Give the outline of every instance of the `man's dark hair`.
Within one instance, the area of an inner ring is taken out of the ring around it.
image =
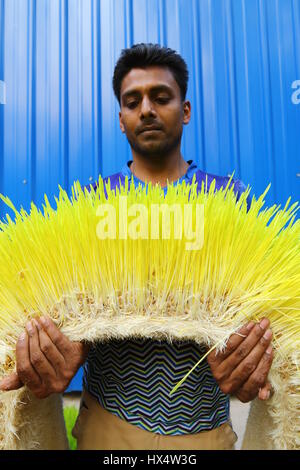
[[[184,101],[186,96],[189,75],[188,74],[188,69],[185,61],[177,52],[169,48],[160,46],[159,44],[146,43],[140,43],[132,46],[131,48],[123,49],[114,69],[113,82],[113,87],[114,93],[120,105],[120,93],[122,80],[129,71],[134,68],[145,68],[148,66],[160,66],[169,68],[173,75],[180,89],[182,101]]]

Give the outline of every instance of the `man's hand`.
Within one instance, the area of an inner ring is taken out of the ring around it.
[[[224,393],[236,396],[240,401],[245,403],[250,401],[257,397],[263,400],[270,398],[271,386],[267,381],[267,377],[273,360],[273,350],[270,344],[272,337],[272,331],[268,328],[270,324],[269,319],[263,318],[258,325],[252,322],[242,327],[237,334],[230,335],[225,352],[216,354],[214,350],[207,356],[207,360],[211,368],[212,373],[220,388]]]
[[[66,389],[74,375],[86,359],[90,346],[79,342],[73,342],[60,332],[50,318],[46,317],[30,321],[26,325],[27,332],[22,333],[17,341],[16,350],[17,372],[12,374],[5,378],[0,382],[0,389],[6,391],[11,390],[15,390],[25,385],[30,389],[37,398],[45,398],[54,393],[61,393]]]

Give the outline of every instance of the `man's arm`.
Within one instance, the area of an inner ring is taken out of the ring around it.
[[[90,349],[90,345],[79,342],[72,342],[64,335],[60,331],[55,325],[49,317],[39,319],[35,319],[27,323],[26,327],[26,331],[21,334],[17,342],[16,349],[17,372],[12,374],[5,378],[0,382],[0,389],[5,391],[18,389],[25,384],[33,393],[38,398],[45,398],[54,393],[62,393],[66,389],[79,368],[84,363]]]
[[[273,358],[273,350],[270,344],[272,337],[272,332],[269,328],[270,323],[268,319],[264,318],[257,324],[251,322],[240,329],[238,334],[230,335],[225,352],[216,354],[214,350],[207,356],[207,360],[210,366],[212,373],[220,388],[224,393],[236,396],[239,400],[245,403],[250,401],[257,397],[264,400],[270,397],[271,386],[267,379]]]

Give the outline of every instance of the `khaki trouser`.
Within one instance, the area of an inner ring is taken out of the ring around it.
[[[226,423],[217,428],[210,431],[205,431],[195,434],[184,435],[166,436],[144,430],[136,426],[131,424],[106,410],[85,390],[82,396],[80,410],[78,417],[72,432],[73,436],[77,439],[77,450],[84,450],[180,450],[229,450],[234,449],[234,445],[237,440],[237,436],[233,431],[229,423]]]

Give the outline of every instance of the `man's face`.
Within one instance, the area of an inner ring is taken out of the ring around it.
[[[179,145],[181,140],[183,125],[188,123],[190,119],[190,104],[188,101],[182,102],[180,93],[180,89],[170,70],[166,67],[152,66],[144,69],[140,68],[134,68],[123,78],[121,86],[121,109],[119,114],[120,126],[123,133],[125,133],[132,149],[137,153],[143,156],[157,158],[164,157]]]

